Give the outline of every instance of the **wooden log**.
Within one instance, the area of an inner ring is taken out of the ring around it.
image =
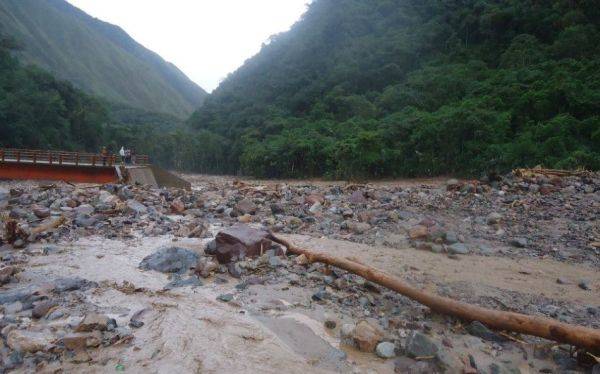
[[[518,313],[493,310],[465,303],[452,299],[429,293],[417,289],[398,278],[379,270],[348,259],[340,258],[323,253],[300,248],[285,240],[270,233],[267,238],[286,247],[289,253],[297,255],[303,254],[312,262],[319,262],[346,270],[412,299],[430,308],[435,312],[455,317],[467,321],[478,321],[492,329],[510,331],[539,337],[584,348],[595,354],[600,353],[600,330],[563,323],[553,319],[527,315]]]
[[[30,234],[34,235],[46,231],[56,228],[61,225],[67,220],[64,216],[61,216],[57,218],[42,225],[35,227],[30,230]]]

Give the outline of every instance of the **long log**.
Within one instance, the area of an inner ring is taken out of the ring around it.
[[[510,331],[539,337],[584,348],[595,354],[600,353],[600,330],[563,323],[552,319],[511,312],[493,310],[465,303],[419,290],[408,284],[400,279],[375,268],[347,259],[335,257],[324,253],[300,248],[287,241],[269,233],[269,239],[286,247],[289,253],[297,255],[305,255],[310,262],[317,262],[341,268],[410,298],[428,307],[438,313],[455,317],[467,321],[478,321],[492,329]]]

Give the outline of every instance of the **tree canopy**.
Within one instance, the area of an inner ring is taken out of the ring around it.
[[[209,172],[251,174],[263,177],[374,177],[419,176],[447,174],[471,175],[490,170],[502,171],[519,166],[543,165],[548,167],[600,169],[600,11],[594,1],[477,0],[455,1],[431,0],[315,0],[298,23],[288,32],[273,36],[260,52],[228,77],[189,120],[190,125],[203,133],[203,139],[215,139],[195,152]]]

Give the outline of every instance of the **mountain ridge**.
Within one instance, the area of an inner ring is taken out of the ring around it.
[[[142,109],[175,115],[182,119],[200,106],[207,93],[191,80],[172,63],[165,60],[158,54],[146,48],[131,37],[120,27],[93,17],[63,0],[4,0],[0,5],[0,23],[3,27],[2,32],[12,36],[25,46],[18,56],[26,63],[32,63],[50,71],[60,78],[68,80],[86,91],[113,101],[122,103]]]

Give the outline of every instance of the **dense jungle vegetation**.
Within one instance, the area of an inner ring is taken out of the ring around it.
[[[303,17],[290,31],[272,37],[259,53],[226,79],[188,122],[202,135],[203,144],[198,144],[195,166],[204,172],[249,174],[262,177],[300,177],[323,176],[335,178],[415,176],[448,174],[473,175],[488,171],[504,171],[519,166],[542,165],[555,168],[600,168],[600,8],[594,0],[470,0],[460,1],[426,0],[315,0]]]

